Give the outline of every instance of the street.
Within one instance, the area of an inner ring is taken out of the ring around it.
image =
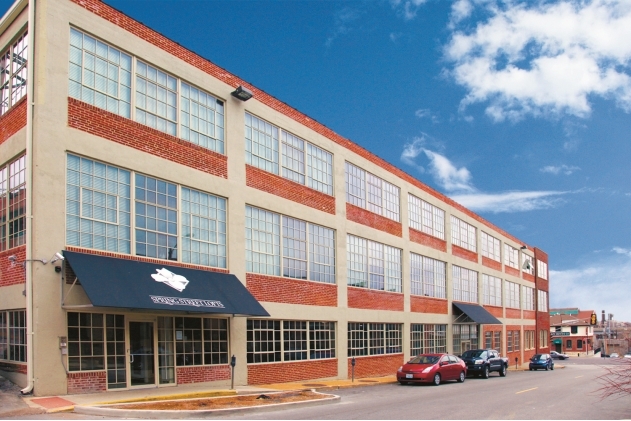
[[[415,385],[403,386],[396,384],[341,389],[330,392],[342,396],[341,403],[327,405],[241,415],[221,418],[231,420],[250,419],[480,419],[631,419],[631,396],[602,399],[598,390],[601,386],[596,379],[605,372],[603,366],[614,364],[614,360],[586,357],[554,362],[558,366],[566,366],[552,371],[510,371],[505,379],[493,374],[490,379],[469,378],[462,384],[454,382],[444,383],[437,387],[429,385]],[[88,417],[70,413],[25,416],[13,419],[103,419],[100,417]]]

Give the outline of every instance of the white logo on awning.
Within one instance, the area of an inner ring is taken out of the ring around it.
[[[223,304],[219,301],[213,300],[208,300],[188,298],[174,297],[170,297],[156,296],[150,295],[150,297],[155,304],[175,305],[184,306],[202,307],[217,308],[225,308]]]
[[[160,269],[156,269],[157,274],[152,274],[151,276],[155,281],[163,283],[175,289],[180,292],[184,290],[189,282],[185,277],[176,274],[164,268]]]

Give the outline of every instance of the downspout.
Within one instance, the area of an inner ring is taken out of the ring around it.
[[[20,391],[23,395],[32,393],[34,386],[33,350],[34,346],[33,335],[33,289],[32,268],[33,260],[32,251],[33,231],[32,227],[33,215],[32,203],[33,191],[33,136],[34,98],[34,75],[35,25],[35,0],[28,0],[28,34],[29,44],[27,54],[27,113],[26,136],[26,218],[25,222],[26,236],[25,285],[26,301],[26,336],[27,371],[28,385]]]

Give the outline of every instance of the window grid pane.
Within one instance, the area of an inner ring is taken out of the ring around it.
[[[203,318],[203,332],[204,364],[209,365],[227,364],[229,356],[228,341],[228,319],[210,318]]]
[[[105,369],[104,322],[103,314],[95,313],[76,313],[68,312],[68,371],[80,371],[101,370]]]
[[[519,296],[520,289],[520,285],[512,282],[506,281],[505,283],[506,289],[505,287],[506,297],[506,307],[510,308],[519,309],[520,307],[520,294]]]
[[[534,288],[529,287],[525,286],[522,286],[523,304],[523,309],[525,310],[529,310],[533,311],[535,310],[534,305]]]
[[[0,169],[0,251],[4,251],[8,248],[7,239],[7,234],[8,230],[7,223],[7,218],[8,190],[8,177],[7,179],[8,167],[4,167]]]
[[[9,204],[8,225],[8,248],[16,247],[25,244],[25,240],[26,190],[26,157],[22,156],[8,165],[8,200]]]
[[[309,322],[310,355],[309,359],[335,358],[336,354],[335,329],[335,322]]]
[[[348,324],[348,357],[359,356],[363,356],[368,355],[368,325],[365,323],[358,323],[352,322]]]
[[[309,224],[309,280],[328,283],[335,283],[335,243],[334,230],[313,224]]]
[[[283,230],[283,276],[300,279],[307,279],[307,234],[306,230],[307,226],[306,222],[296,219],[282,216]]]
[[[452,244],[456,245],[469,250],[475,252],[477,251],[476,240],[476,228],[469,224],[459,219],[454,216],[451,216],[451,228]]]
[[[106,358],[107,380],[107,389],[127,388],[127,383],[126,366],[127,356],[125,350],[125,317],[122,315],[105,314],[106,334]]]
[[[502,307],[502,293],[501,289],[502,281],[500,278],[495,277],[485,274],[482,275],[483,285],[483,304],[488,305]]]
[[[507,244],[504,244],[504,250],[505,254],[504,259],[504,264],[515,269],[519,269],[519,250]]]
[[[280,215],[250,206],[246,206],[246,271],[249,272],[280,276]]]
[[[367,201],[367,209],[372,212],[381,215],[383,214],[383,199],[382,197],[383,193],[382,180],[370,173],[366,172],[366,179]]]
[[[301,139],[284,131],[282,133],[282,176],[298,183],[305,184],[305,142]]]
[[[176,137],[177,131],[177,79],[156,68],[141,61],[137,60],[136,69],[136,121],[140,123]]]
[[[202,358],[203,354],[202,345],[202,320],[197,317],[174,317],[175,331],[175,360],[177,366],[181,366],[202,365]]]
[[[484,232],[481,232],[481,241],[482,255],[486,257],[499,262],[501,261],[500,254],[500,241],[496,238],[489,235]]]
[[[384,216],[395,221],[400,222],[400,189],[392,184],[387,182],[383,181],[384,210]]]
[[[131,56],[75,29],[71,27],[70,31],[69,96],[129,119],[131,114]]]
[[[346,172],[345,170],[346,192],[347,202],[362,208],[366,208],[366,172],[358,167],[357,167],[347,162],[345,164]]]
[[[27,69],[28,47],[28,35],[25,31],[0,57],[0,115],[3,115],[26,95],[27,89]]]
[[[307,321],[283,321],[283,361],[307,360],[308,350],[307,346],[308,340]]]
[[[368,259],[367,240],[348,234],[347,237],[347,257],[348,265],[347,282],[349,286],[362,287],[366,288],[368,285],[367,281],[368,277]]]
[[[91,160],[68,154],[67,158],[66,241],[68,245],[104,250],[121,253],[131,253],[131,205],[130,172]]]
[[[181,81],[181,95],[180,99],[181,115],[181,137],[186,140],[203,147],[219,153],[224,153],[224,102],[209,94],[195,87]]]
[[[278,362],[282,361],[281,346],[281,334],[280,321],[276,320],[267,320],[247,319],[247,363],[257,363]]]
[[[454,265],[452,266],[453,284],[453,300],[458,301],[478,303],[478,294],[477,279],[478,273],[474,271],[459,267]]]
[[[368,323],[369,329],[369,355],[380,355],[385,353],[384,344],[385,346],[384,323]]]
[[[226,211],[227,203],[226,199],[194,190],[182,187],[182,262],[214,267],[226,268]]]
[[[447,325],[421,324],[411,324],[411,342],[410,346],[411,350],[411,356],[413,356],[425,353],[446,353],[446,331]]]
[[[278,159],[279,147],[279,139],[278,128],[250,114],[246,113],[245,118],[246,162],[246,163],[275,174],[279,173]]]
[[[430,258],[413,253],[411,253],[411,295],[426,296],[440,298],[446,298],[446,263]]]
[[[0,360],[8,360],[8,329],[7,331],[8,323],[8,313],[5,311],[0,311]]]
[[[171,183],[138,174],[135,175],[136,183],[135,187],[136,197],[135,205],[136,231],[136,255],[171,260],[177,260],[177,244],[178,236],[177,205],[178,201],[176,185]]]
[[[307,186],[326,194],[333,195],[333,183],[332,154],[307,142]]]

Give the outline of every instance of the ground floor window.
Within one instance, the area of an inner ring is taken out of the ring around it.
[[[500,355],[502,351],[501,344],[501,331],[486,331],[484,336],[485,340],[485,349],[492,349],[497,350]]]
[[[20,362],[26,362],[26,315],[25,310],[11,310],[7,311],[0,311],[0,360],[6,360]]]
[[[546,330],[540,330],[540,348],[544,348],[548,347],[548,342],[549,332]]]
[[[427,353],[446,353],[446,331],[447,325],[433,324],[411,324],[411,333],[410,338],[411,342],[410,347],[410,352],[412,356]]]
[[[474,324],[453,324],[453,354],[460,355],[467,350],[472,349],[476,349],[478,346],[478,325]]]
[[[583,349],[583,340],[579,339],[577,341],[577,349]]]
[[[335,323],[318,321],[289,321],[248,319],[247,324],[247,363],[260,363],[335,358]]]
[[[567,349],[571,350],[572,348],[572,340],[568,339],[567,341],[566,339],[566,349]]]
[[[524,332],[524,348],[525,350],[534,349],[535,347],[535,331],[533,330],[529,330]]]
[[[364,323],[352,322],[348,324],[348,357],[355,356],[374,355],[402,353],[402,324],[390,323]]]

